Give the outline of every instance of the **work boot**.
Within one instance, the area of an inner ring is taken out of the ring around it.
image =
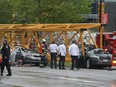
[[[79,70],[79,68],[76,69]]]
[[[6,76],[13,76],[11,74],[7,74]]]
[[[2,72],[1,75],[2,76],[3,76]]]
[[[64,70],[67,68],[62,68]]]
[[[74,68],[70,68],[70,70],[74,70]]]

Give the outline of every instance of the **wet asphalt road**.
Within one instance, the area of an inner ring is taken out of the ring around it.
[[[1,77],[0,87],[116,87],[116,67],[114,67],[112,71],[108,71],[107,69],[84,69],[76,70],[76,69],[73,71],[68,69],[64,70],[55,69],[51,69],[48,67],[43,68],[35,67],[10,67],[12,68],[13,76],[10,77],[6,76],[5,75],[7,74],[6,69],[4,73],[4,76]]]

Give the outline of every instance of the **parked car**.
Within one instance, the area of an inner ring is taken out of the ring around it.
[[[98,49],[94,49],[90,51],[88,51],[85,57],[86,57],[86,67],[89,68],[102,67],[109,67],[109,69],[112,65],[111,60],[112,62],[112,56],[109,52],[105,52],[103,49],[97,48]]]
[[[23,66],[24,63],[25,64],[30,64],[41,65],[46,66],[47,64],[47,58],[45,56],[41,56],[41,54],[35,51],[27,49],[20,47],[16,49],[12,51],[11,50],[10,60],[12,63],[12,65],[14,65],[18,62],[21,61]]]

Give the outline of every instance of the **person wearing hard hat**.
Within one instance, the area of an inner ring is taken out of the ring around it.
[[[42,42],[46,42],[46,40],[44,39],[42,39]]]
[[[47,52],[47,48],[46,41],[45,39],[42,39],[40,43],[40,49],[39,50],[41,54],[42,59],[41,57],[40,67],[42,63],[43,66],[43,62],[44,63]]]
[[[44,39],[42,39],[42,44],[41,42],[42,48],[42,53],[46,54],[47,53],[47,49],[46,40]]]

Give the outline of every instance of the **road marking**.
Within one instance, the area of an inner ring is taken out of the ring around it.
[[[50,78],[57,79],[65,80],[76,81],[88,83],[93,83],[95,81],[90,81],[82,79],[71,78],[59,77],[52,77]]]

